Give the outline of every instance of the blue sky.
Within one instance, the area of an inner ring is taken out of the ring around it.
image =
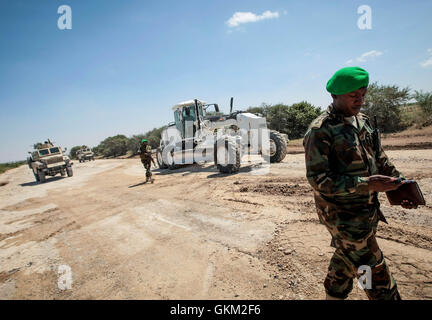
[[[266,103],[293,103],[305,100],[324,108],[332,101],[325,89],[326,80],[339,68],[350,65],[357,65],[369,70],[371,81],[410,87],[417,90],[432,91],[432,1],[354,1],[344,0],[264,1],[215,1],[67,0],[0,0],[0,99],[1,117],[0,162],[24,159],[32,144],[49,138],[64,147],[85,144],[93,147],[106,137],[118,134],[129,135],[143,133],[173,120],[171,106],[178,102],[194,98],[217,103],[227,111],[230,97],[234,97],[235,108],[241,109]],[[72,10],[72,30],[59,30],[56,23],[60,16],[56,11],[60,5],[69,5]],[[361,15],[356,12],[360,5],[369,5],[372,11],[372,30],[360,30],[356,23]]]

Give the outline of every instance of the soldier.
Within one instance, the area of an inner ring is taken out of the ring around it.
[[[151,178],[152,174],[150,168],[151,170],[151,164],[152,162],[155,166],[156,165],[152,156],[152,151],[151,147],[146,139],[142,139],[140,149],[140,155],[141,161],[144,166],[146,170],[146,183],[150,180],[152,184],[155,180]]]
[[[361,266],[367,266],[371,272],[371,287],[366,286],[365,291],[369,299],[380,299],[399,300],[400,296],[395,282],[390,273],[382,252],[378,246],[375,234],[379,220],[387,223],[379,207],[378,192],[385,192],[397,189],[405,178],[388,159],[380,145],[376,143],[373,135],[374,131],[367,116],[360,113],[369,81],[369,73],[358,67],[347,67],[336,72],[328,82],[326,88],[333,98],[333,102],[323,114],[313,121],[305,135],[303,143],[305,149],[306,173],[309,182],[313,188],[316,207],[320,222],[325,225],[332,237],[331,246],[336,249],[330,263],[324,284],[327,299],[345,299],[353,288],[353,279],[361,276]],[[413,203],[406,201],[401,206],[408,209],[418,207]]]

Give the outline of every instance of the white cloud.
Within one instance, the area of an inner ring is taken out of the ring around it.
[[[354,61],[359,62],[365,62],[370,59],[381,56],[383,53],[379,51],[375,50],[371,50],[354,59],[347,60],[345,64],[350,65],[354,63]]]
[[[383,54],[382,52],[374,50],[367,52],[363,54],[359,57],[357,59],[358,62],[365,62],[367,59],[377,57]]]
[[[426,60],[420,63],[421,66],[425,68],[427,67],[431,67],[432,65],[432,48],[428,49],[428,51],[431,56]]]
[[[236,27],[242,24],[248,23],[255,22],[266,19],[272,19],[279,18],[279,12],[272,12],[267,10],[261,15],[257,15],[251,12],[235,12],[233,16],[226,22],[229,27]]]

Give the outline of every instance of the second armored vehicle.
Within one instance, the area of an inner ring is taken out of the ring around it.
[[[87,161],[86,160],[90,161],[94,160],[94,153],[87,147],[83,147],[85,148],[81,148],[77,153],[77,157],[80,163],[83,162]]]

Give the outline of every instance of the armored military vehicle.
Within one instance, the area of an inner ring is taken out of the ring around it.
[[[88,147],[84,147],[77,151],[77,157],[80,163],[83,162],[87,161],[86,160],[90,161],[94,160],[94,154]]]
[[[65,176],[71,177],[73,174],[72,166],[73,162],[70,161],[69,157],[65,155],[60,147],[52,145],[54,144],[49,140],[44,143],[38,145],[34,151],[28,153],[31,155],[27,158],[27,162],[30,169],[32,169],[36,181],[43,183],[46,181],[46,176],[54,176],[58,174]],[[66,147],[64,151],[68,150]]]

